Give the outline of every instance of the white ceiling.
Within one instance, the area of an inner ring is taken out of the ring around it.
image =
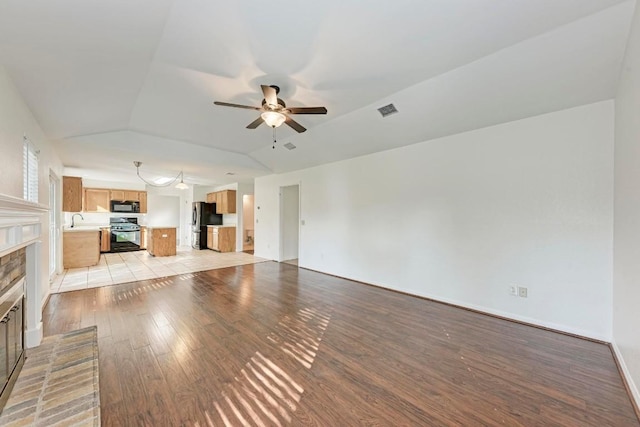
[[[635,1],[607,0],[381,0],[268,1],[170,0],[0,0],[0,63],[5,66],[48,137],[53,140],[64,164],[92,179],[135,180],[134,160],[143,161],[143,171],[154,174],[185,172],[186,182],[212,185],[238,181],[249,182],[256,176],[308,167],[614,97]],[[260,106],[260,84],[277,84],[288,106],[327,106],[327,116],[294,116],[309,131],[299,135],[286,126],[277,129],[277,148],[271,149],[272,132],[265,124],[252,131],[244,127],[258,116],[256,111],[213,106],[213,100]],[[383,120],[375,109],[392,101],[400,112]],[[289,151],[281,146],[292,141],[299,148]]]

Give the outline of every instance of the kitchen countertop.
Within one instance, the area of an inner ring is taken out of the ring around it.
[[[63,228],[63,232],[80,232],[95,231],[99,232],[102,228],[107,228],[109,227],[101,226],[77,226],[72,228],[70,227],[66,226],[64,227]]]
[[[145,226],[148,230],[159,229],[177,229],[177,227],[175,226]]]
[[[236,227],[236,224],[232,224],[230,225],[207,225],[207,227]]]

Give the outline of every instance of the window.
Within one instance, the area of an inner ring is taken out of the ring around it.
[[[24,139],[23,150],[23,189],[24,199],[33,202],[38,202],[38,151],[30,140],[25,135]]]

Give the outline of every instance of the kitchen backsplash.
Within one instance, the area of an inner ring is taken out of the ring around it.
[[[138,223],[142,225],[146,225],[145,220],[146,214],[134,214],[112,213],[81,213],[82,217],[76,215],[74,222],[76,226],[94,226],[109,225],[110,219],[112,217],[138,217]],[[67,226],[71,225],[71,220],[73,213],[64,212],[64,225]]]

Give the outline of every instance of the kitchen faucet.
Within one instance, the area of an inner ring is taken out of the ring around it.
[[[81,219],[84,220],[83,216],[79,213],[76,213],[72,215],[71,226],[72,229],[75,226],[74,221],[76,215],[80,216]]]

